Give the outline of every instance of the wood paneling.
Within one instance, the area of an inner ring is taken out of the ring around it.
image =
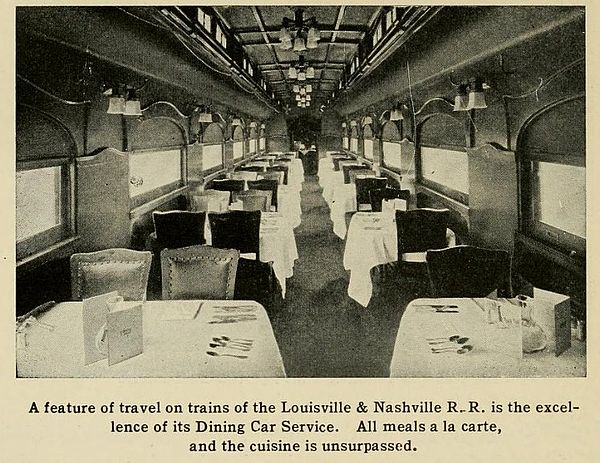
[[[487,144],[475,149],[467,149],[469,174],[469,208],[470,240],[472,244],[512,251],[513,243],[513,237],[518,225],[518,198],[515,156],[514,152],[503,150],[498,147]]]

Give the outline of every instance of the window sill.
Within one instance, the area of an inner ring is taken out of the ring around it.
[[[69,256],[75,252],[75,243],[79,240],[79,236],[73,236],[57,243],[43,250],[17,261],[16,265],[17,269],[17,274],[27,273],[33,269],[53,260],[57,260]]]
[[[155,210],[159,206],[173,199],[178,196],[182,195],[186,193],[189,187],[186,185],[170,192],[160,197],[147,202],[135,208],[130,211],[130,219],[136,218],[142,215]]]
[[[464,216],[468,217],[469,206],[456,200],[435,190],[425,186],[421,184],[416,184],[416,193],[424,193],[434,197],[445,203],[449,204],[452,208],[461,212]]]

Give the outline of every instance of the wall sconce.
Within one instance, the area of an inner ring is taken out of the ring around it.
[[[487,108],[487,105],[485,99],[484,89],[490,87],[476,78],[472,83],[470,87],[469,97],[468,101],[467,110],[476,109],[482,109]]]
[[[342,124],[342,128],[346,128],[347,126],[346,122],[343,122]]]
[[[453,111],[466,111],[470,109],[468,106],[469,102],[468,89],[468,84],[460,84],[458,87],[458,93],[455,97],[455,101]]]
[[[357,126],[357,122],[354,120],[353,119],[350,123],[350,127],[355,127]]]
[[[140,101],[137,95],[140,90],[145,87],[147,80],[146,83],[137,89],[123,84],[116,85],[103,92],[103,94],[109,96],[109,104],[107,110],[107,114],[119,114],[127,116],[141,116],[142,114]]]
[[[402,104],[398,101],[390,111],[390,116],[389,120],[392,121],[399,121],[403,120],[402,109]]]
[[[109,105],[107,110],[107,114],[123,114],[125,110],[126,100],[123,96],[109,96]]]
[[[198,121],[201,123],[212,123],[213,121],[212,114],[208,108],[208,107],[204,106],[200,106],[199,110],[200,109]]]

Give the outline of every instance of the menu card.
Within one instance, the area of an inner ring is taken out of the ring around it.
[[[571,313],[570,306],[570,299],[568,296],[544,290],[538,288],[534,288],[533,293],[534,316],[536,321],[543,329],[547,337],[547,349],[552,352],[557,356],[571,347],[571,340],[570,317]]]
[[[143,320],[141,303],[133,306],[129,303],[124,303],[123,298],[119,296],[117,292],[108,293],[83,300],[82,316],[84,347],[84,364],[86,365],[108,358],[109,366],[142,353],[143,349]]]

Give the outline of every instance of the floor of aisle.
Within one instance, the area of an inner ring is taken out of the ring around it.
[[[299,257],[295,264],[293,277],[287,280],[287,291],[285,308],[273,323],[288,377],[365,377],[388,376],[390,359],[401,312],[396,310],[394,316],[378,314],[359,305],[347,295],[349,275],[343,267],[344,242],[333,233],[328,207],[323,198],[317,176],[306,176],[301,193],[302,221],[295,231]]]

